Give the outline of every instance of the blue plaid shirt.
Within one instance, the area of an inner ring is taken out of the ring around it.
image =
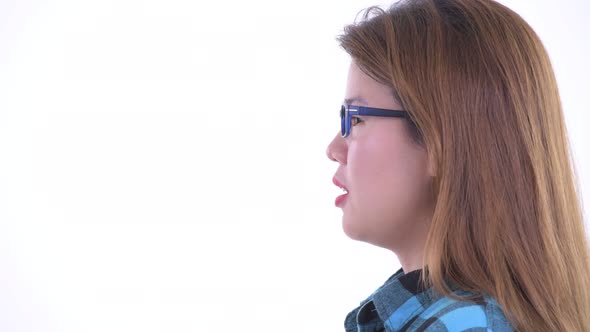
[[[404,274],[401,268],[358,307],[348,314],[345,321],[345,328],[347,332],[360,332],[437,331],[505,332],[514,330],[507,320],[499,304],[492,298],[484,294],[474,301],[457,301],[441,295],[432,288],[426,289],[420,288],[419,280],[422,270],[417,270]],[[451,286],[452,294],[462,297],[476,295]]]

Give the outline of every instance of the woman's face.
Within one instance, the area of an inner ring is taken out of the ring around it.
[[[403,118],[359,116],[360,122],[353,119],[350,135],[344,139],[339,132],[327,148],[327,154],[330,159],[340,163],[334,178],[336,184],[345,188],[348,192],[344,198],[337,199],[337,205],[343,209],[343,230],[351,238],[394,250],[407,247],[425,240],[432,214],[433,202],[431,191],[432,178],[428,166],[427,151],[413,141]],[[353,61],[349,70],[345,99],[352,105],[401,110],[401,105],[395,101],[390,89],[374,80],[360,70]]]

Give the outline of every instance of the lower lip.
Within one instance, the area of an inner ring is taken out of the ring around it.
[[[338,208],[341,205],[348,195],[348,193],[341,195],[336,198],[335,200],[335,204]]]

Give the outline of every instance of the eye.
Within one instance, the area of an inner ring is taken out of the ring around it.
[[[354,116],[352,117],[351,118],[351,125],[354,126],[362,122],[362,120],[358,117]]]

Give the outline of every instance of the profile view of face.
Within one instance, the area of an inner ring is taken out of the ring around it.
[[[353,120],[350,136],[343,138],[339,132],[327,148],[327,157],[339,164],[333,182],[348,193],[337,198],[336,205],[343,210],[342,222],[344,232],[351,238],[394,250],[407,247],[408,243],[425,238],[432,215],[433,198],[431,192],[432,174],[429,170],[427,153],[425,149],[413,141],[404,118],[399,118],[368,116],[361,116]],[[353,61],[350,65],[345,96],[345,101],[356,106],[365,106],[396,110],[403,110],[401,106],[394,98],[390,88],[374,80],[363,72]]]

